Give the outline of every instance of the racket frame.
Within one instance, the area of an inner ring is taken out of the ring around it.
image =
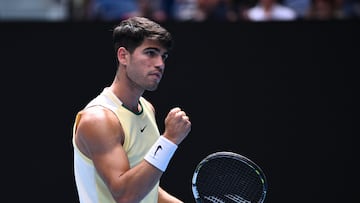
[[[241,161],[253,169],[258,175],[262,183],[263,187],[263,191],[260,199],[258,203],[263,203],[265,199],[267,193],[268,187],[267,179],[264,172],[262,170],[257,164],[248,158],[240,154],[228,151],[218,151],[220,152],[215,152],[211,154],[210,154],[201,160],[196,167],[196,168],[193,174],[192,181],[192,192],[196,203],[203,203],[197,188],[197,177],[203,165],[207,162],[217,158],[224,158],[222,157],[235,159]]]

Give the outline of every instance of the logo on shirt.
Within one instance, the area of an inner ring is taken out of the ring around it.
[[[146,124],[144,127],[140,129],[140,131],[142,134],[147,126]]]

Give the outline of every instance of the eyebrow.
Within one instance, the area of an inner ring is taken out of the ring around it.
[[[160,53],[161,51],[159,48],[155,47],[148,47],[143,49],[145,50],[143,51],[150,50],[154,50]],[[169,53],[170,52],[166,51],[161,55],[169,55]]]
[[[144,50],[155,50],[159,52],[160,52],[160,49],[156,47],[146,47],[148,48],[144,48]]]

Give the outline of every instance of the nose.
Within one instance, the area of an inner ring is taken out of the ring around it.
[[[156,58],[156,63],[155,61],[156,64],[155,65],[158,69],[163,70],[165,66],[165,62],[163,58],[160,56]]]

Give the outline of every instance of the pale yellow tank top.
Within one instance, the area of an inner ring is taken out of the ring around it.
[[[142,107],[141,113],[135,114],[122,105],[122,103],[107,87],[84,108],[99,105],[109,109],[116,114],[123,128],[125,136],[123,147],[127,154],[131,168],[135,166],[142,161],[145,155],[160,135],[156,122],[153,110],[151,108],[143,97],[140,98],[140,104]],[[74,172],[80,203],[115,203],[108,189],[96,171],[92,161],[79,151],[73,139],[74,155]],[[159,182],[141,202],[142,203],[157,203],[158,199],[158,190]],[[81,118],[81,113],[79,112],[76,117],[73,128],[73,138],[78,123]]]

